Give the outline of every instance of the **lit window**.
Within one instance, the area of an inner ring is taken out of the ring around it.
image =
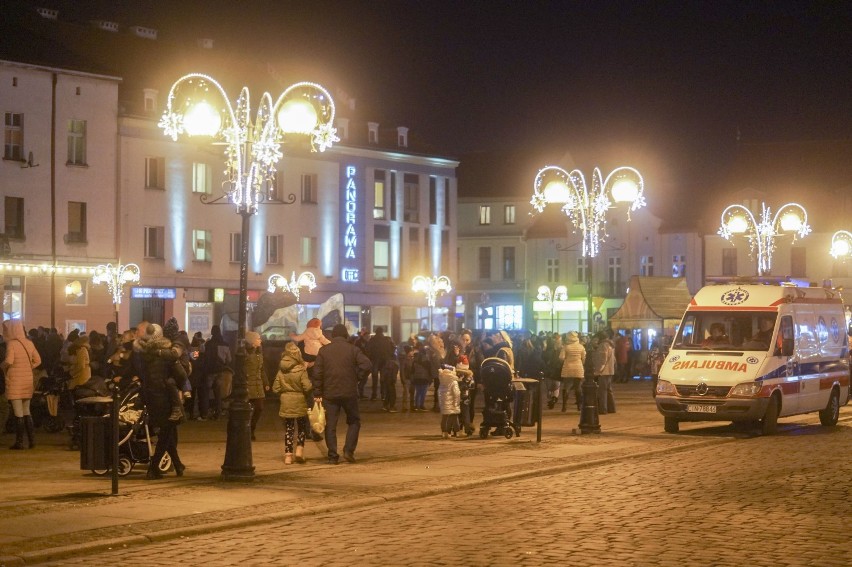
[[[686,255],[674,255],[672,258],[672,277],[685,277],[686,273]]]
[[[68,150],[67,163],[71,165],[86,165],[86,120],[68,120]]]
[[[301,237],[301,265],[307,267],[316,266],[316,237]]]
[[[523,320],[523,305],[497,305],[495,310],[496,328],[508,330],[522,330],[524,325]]]
[[[193,232],[193,246],[194,260],[204,262],[208,262],[212,261],[211,232],[210,230],[196,229]]]
[[[487,205],[480,205],[479,210],[479,225],[491,225],[491,207]]]
[[[23,113],[17,113],[5,112],[5,118],[4,141],[4,159],[23,161]]]
[[[153,189],[165,189],[165,158],[161,157],[145,157],[145,187]]]
[[[209,164],[203,163],[193,163],[192,193],[199,193],[210,194],[212,190],[211,168]]]
[[[66,242],[71,243],[86,243],[86,203],[82,202],[68,202],[68,230]]]
[[[504,205],[504,224],[510,225],[515,223],[515,215],[516,209],[515,205]]]
[[[640,259],[640,275],[650,277],[654,275],[654,261],[653,256],[642,256]]]
[[[23,320],[23,300],[24,278],[16,276],[4,276],[3,281],[3,320],[16,319]]]
[[[232,263],[241,263],[241,250],[242,238],[241,233],[235,232],[230,234],[230,257],[229,261]]]
[[[374,198],[373,219],[382,220],[386,218],[385,205],[385,172],[381,170],[375,171],[374,184]]]
[[[151,259],[160,259],[164,258],[164,227],[144,226],[144,257]]]

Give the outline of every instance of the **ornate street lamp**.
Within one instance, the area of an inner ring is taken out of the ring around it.
[[[750,249],[750,256],[757,254],[758,270],[758,276],[770,274],[772,255],[775,249],[775,238],[782,236],[786,233],[792,233],[794,242],[797,236],[803,238],[810,233],[811,229],[807,223],[807,212],[801,205],[794,203],[785,204],[773,216],[769,207],[761,202],[762,210],[759,223],[750,210],[743,206],[738,204],[728,206],[721,214],[721,225],[717,234],[730,241],[736,235],[745,235],[748,240]]]
[[[249,90],[243,87],[234,107],[221,85],[211,77],[201,74],[188,74],[172,84],[165,112],[159,124],[166,134],[175,140],[182,134],[205,136],[225,142],[226,186],[225,193],[208,203],[232,204],[242,218],[238,318],[238,339],[235,360],[236,369],[231,403],[229,408],[228,435],[222,478],[226,480],[251,480],[254,476],[251,451],[250,426],[251,408],[248,402],[244,364],[246,356],[245,345],[249,234],[251,217],[265,198],[263,191],[265,185],[274,181],[276,165],[282,156],[280,145],[293,136],[309,136],[312,150],[321,152],[339,140],[333,127],[334,103],[327,90],[315,83],[301,82],[288,87],[275,99],[268,93],[262,93],[256,114],[252,117]],[[296,196],[291,194],[285,205],[295,202]],[[201,201],[208,204],[207,195],[202,194]]]
[[[293,294],[298,302],[300,294],[300,289],[304,287],[310,292],[316,287],[316,282],[315,275],[310,272],[303,272],[297,276],[293,271],[289,282],[281,274],[275,274],[271,275],[268,281],[268,290],[271,294],[278,289]]]
[[[448,277],[443,275],[433,277],[417,276],[413,278],[412,285],[412,291],[419,292],[426,294],[427,305],[429,309],[429,325],[431,331],[433,326],[433,309],[436,303],[436,298],[443,293],[448,293],[452,291],[451,282]]]
[[[631,212],[645,206],[644,191],[644,180],[637,170],[627,166],[616,168],[604,179],[599,168],[594,168],[591,189],[587,185],[584,175],[577,169],[568,172],[558,166],[546,166],[537,173],[534,183],[534,193],[530,203],[540,213],[549,204],[557,204],[573,223],[574,228],[582,233],[582,256],[586,258],[587,278],[587,322],[589,335],[593,332],[594,319],[593,290],[593,267],[591,259],[598,256],[601,244],[606,238],[606,223],[609,210],[620,203],[628,205],[628,222]],[[584,401],[579,427],[582,433],[600,432],[600,428],[596,404],[597,386],[593,380],[583,380]]]
[[[555,331],[553,323],[557,309],[556,309],[560,302],[568,302],[568,294],[567,287],[563,285],[557,286],[554,290],[546,285],[542,285],[538,289],[536,298],[537,302],[541,302],[542,309],[550,312],[551,326],[551,332]]]
[[[852,233],[844,230],[841,230],[834,233],[832,237],[830,253],[835,259],[845,259],[852,256]]]
[[[140,270],[137,264],[130,263],[125,265],[118,265],[114,266],[110,264],[96,266],[93,273],[92,279],[93,285],[106,284],[111,295],[114,306],[116,328],[118,328],[119,314],[119,308],[123,294],[123,288],[128,283],[138,283],[140,280]]]

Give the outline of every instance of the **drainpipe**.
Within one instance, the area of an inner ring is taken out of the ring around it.
[[[54,269],[51,273],[50,290],[50,322],[51,328],[56,328],[56,279],[55,270],[57,261],[56,238],[56,95],[58,76],[55,72],[52,75],[50,144],[50,183],[51,205],[51,254],[52,264]]]

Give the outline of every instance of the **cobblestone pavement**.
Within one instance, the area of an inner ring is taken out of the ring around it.
[[[852,543],[849,538],[852,513],[852,462],[847,451],[852,444],[852,427],[846,422],[832,429],[810,424],[788,425],[775,437],[731,438],[725,442],[601,463],[588,467],[407,500],[314,515],[63,560],[50,565],[117,565],[121,563],[205,565],[531,565],[550,564],[581,565],[846,566],[852,564]]]

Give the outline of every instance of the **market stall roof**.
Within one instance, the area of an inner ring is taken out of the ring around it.
[[[660,328],[671,327],[679,322],[692,297],[689,292],[685,278],[631,276],[629,291],[620,309],[610,320],[616,327],[629,328],[651,327]]]

